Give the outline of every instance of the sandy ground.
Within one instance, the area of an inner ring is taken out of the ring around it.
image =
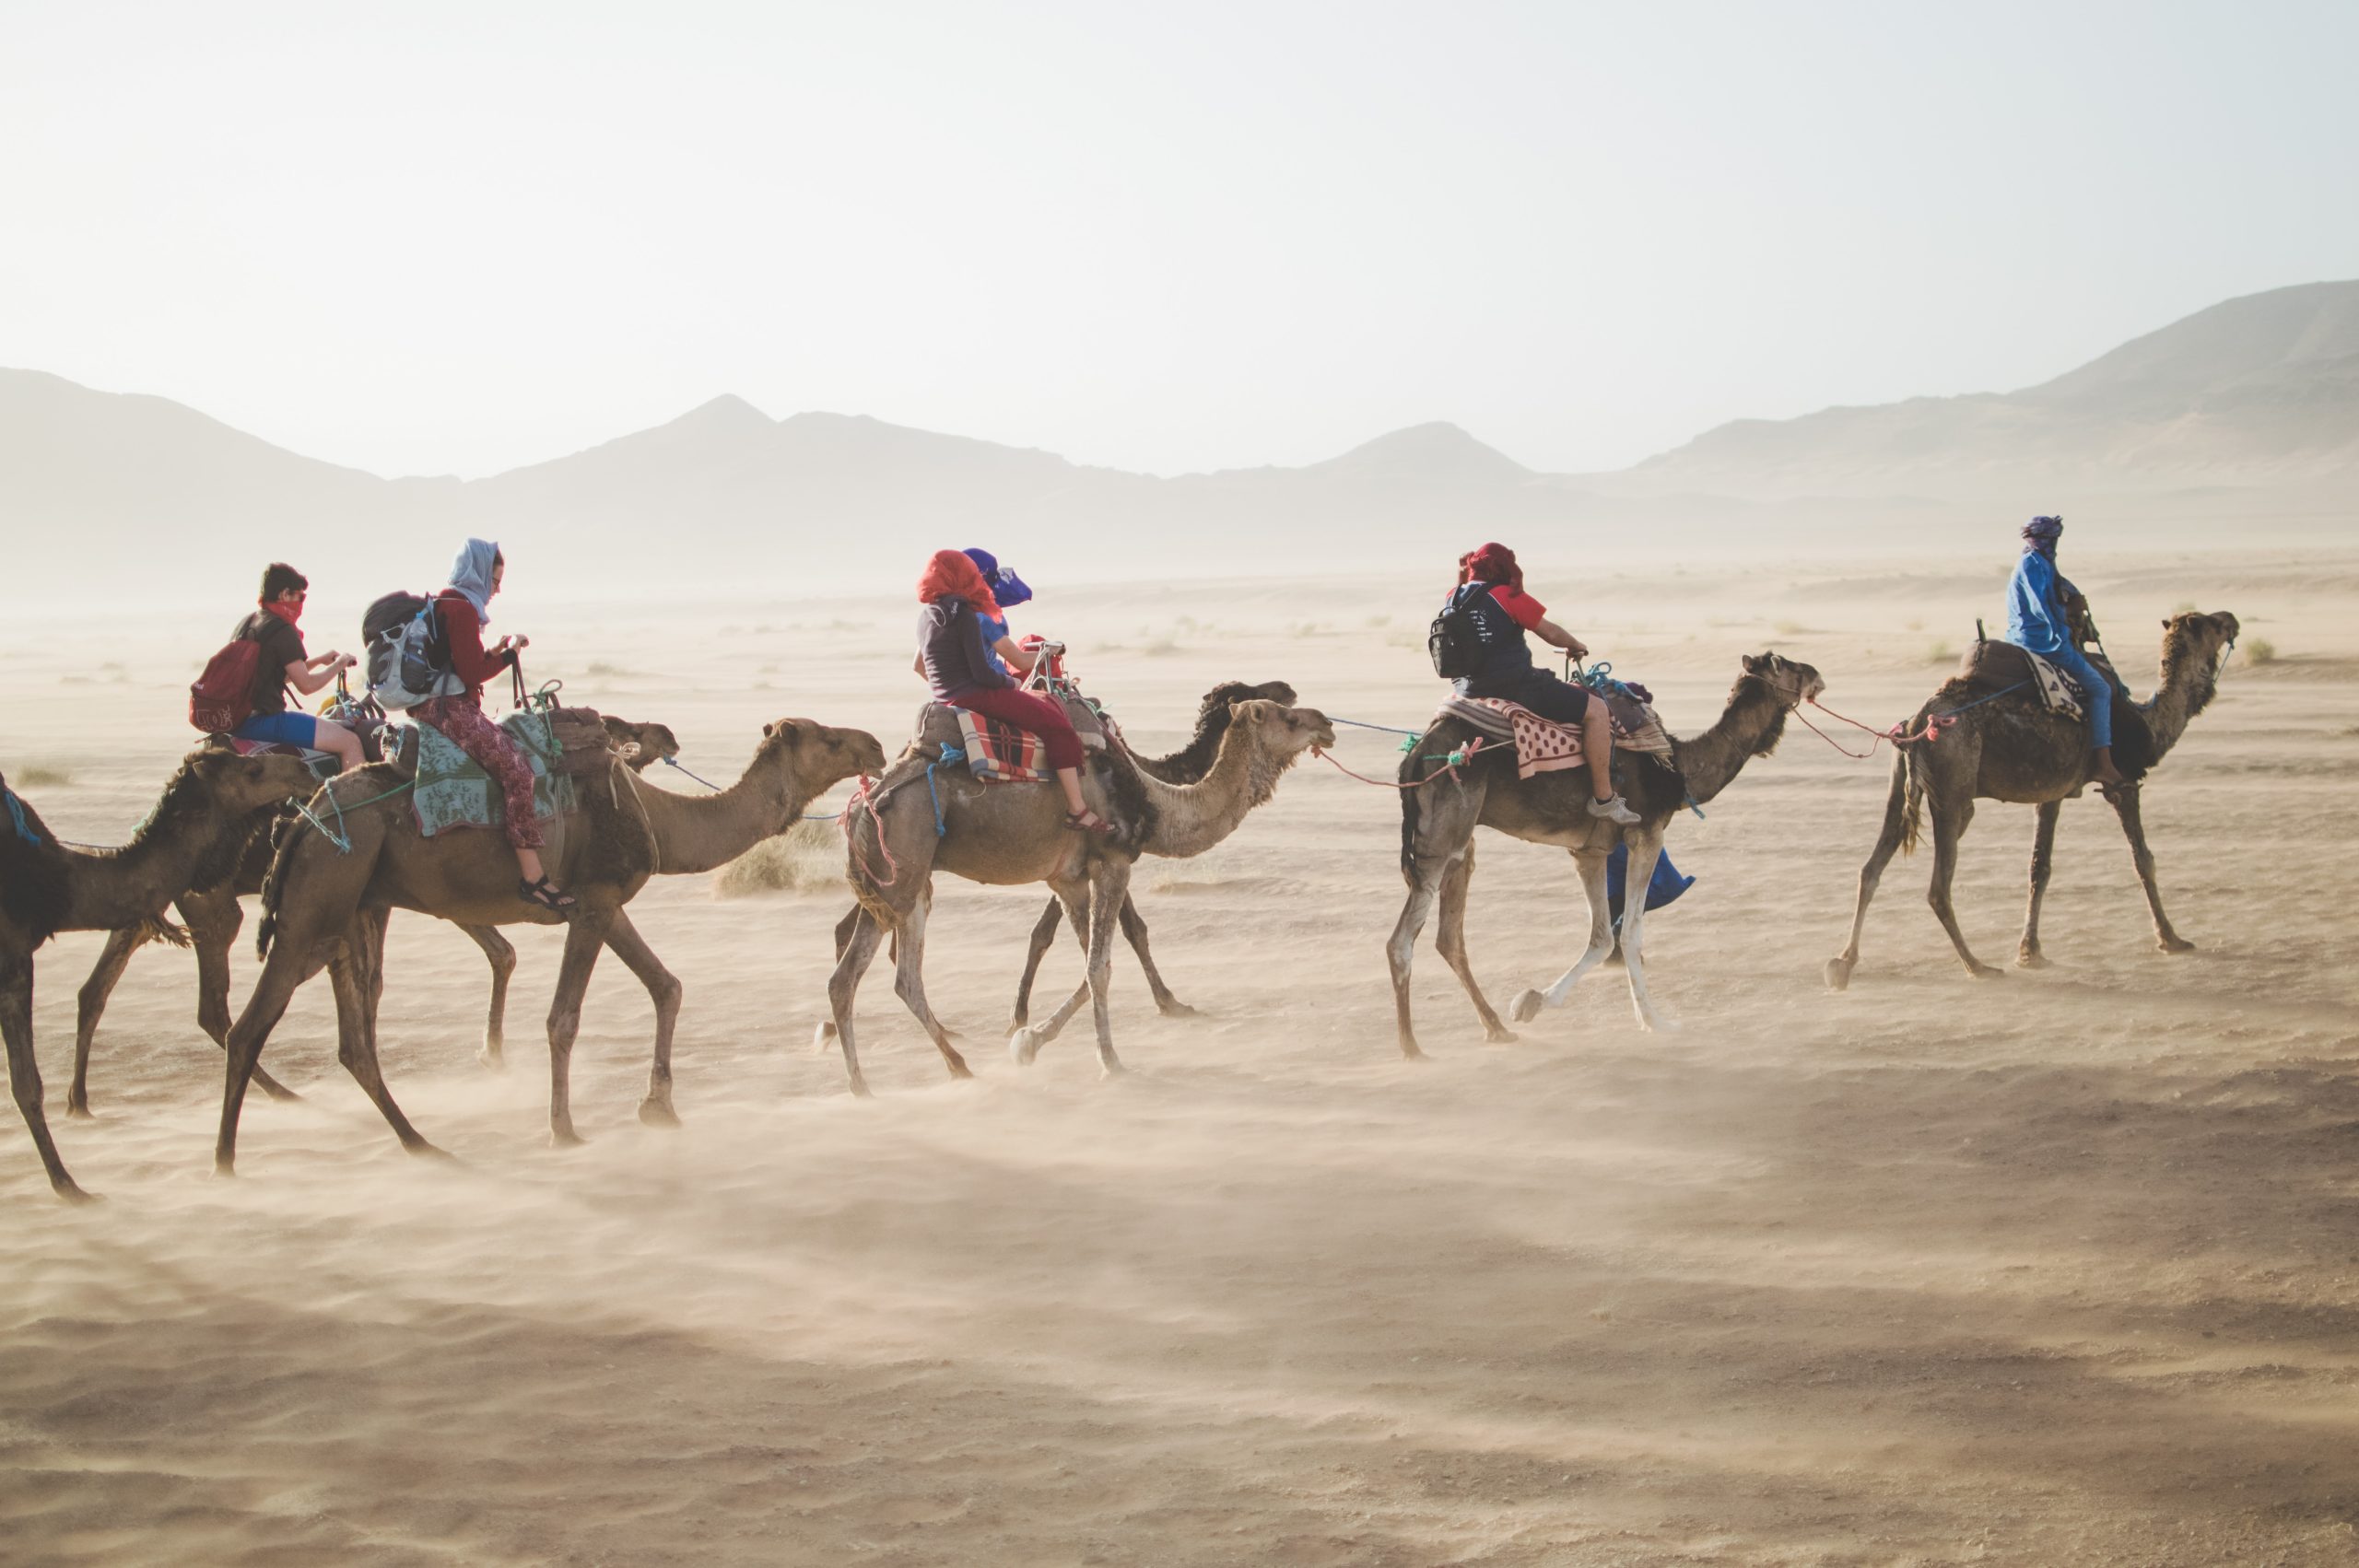
[[[635,1121],[651,1015],[619,965],[599,974],[574,1071],[584,1150],[547,1150],[539,1026],[556,942],[523,931],[507,1074],[475,1065],[484,971],[456,931],[396,919],[382,1033],[396,1094],[459,1165],[409,1161],[335,1062],[326,986],[299,997],[268,1057],[307,1100],[249,1104],[237,1182],[208,1176],[219,1059],[195,1029],[188,955],[142,954],[100,1036],[93,1123],[62,1118],[75,996],[99,939],[63,937],[40,955],[39,1034],[65,1154],[103,1206],[54,1205],[13,1115],[0,1128],[0,1558],[10,1563],[2345,1563],[2359,1560],[2359,1027],[2353,1022],[2359,562],[2226,557],[2074,566],[2143,685],[2158,617],[2186,601],[2236,611],[2281,657],[2244,667],[2151,784],[2147,812],[2171,909],[2199,953],[2157,954],[2112,815],[2093,797],[2068,809],[2045,931],[2054,969],[1969,981],[1921,903],[1924,859],[1895,864],[1850,992],[1824,990],[1886,775],[1796,731],[1671,842],[1698,887],[1649,924],[1655,991],[1684,1032],[1639,1034],[1616,973],[1495,1047],[1428,945],[1415,989],[1428,1065],[1397,1059],[1380,944],[1400,904],[1394,800],[1311,762],[1215,853],[1140,873],[1165,972],[1203,1018],[1158,1019],[1125,958],[1115,1016],[1131,1077],[1103,1083],[1078,1032],[1019,1071],[996,1043],[1037,894],[945,884],[933,928],[931,989],[980,1073],[956,1085],[878,977],[863,996],[872,1103],[848,1097],[838,1061],[809,1054],[841,891],[721,899],[708,876],[660,882],[638,904],[639,925],[686,983],[675,1133]],[[1649,593],[1604,579],[1549,597],[1686,732],[1709,722],[1743,652],[1772,646],[1820,666],[1834,707],[1884,723],[1912,708],[1998,595],[1989,564],[1680,574]],[[698,772],[734,777],[764,719],[801,713],[900,737],[913,706],[899,603],[564,611],[524,602],[506,614],[574,696],[676,727]],[[1087,649],[1085,677],[1158,750],[1215,679],[1286,677],[1331,714],[1415,724],[1435,693],[1420,647],[1431,585],[1375,581],[1075,591],[1027,617]],[[1,628],[0,763],[66,837],[119,841],[184,746],[178,691],[236,607],[181,626]],[[1496,1002],[1566,966],[1586,917],[1562,855],[1489,839],[1474,894],[1473,954]],[[2013,956],[2031,813],[1985,806],[1960,874],[1963,919],[1986,959]],[[1344,760],[1383,774],[1392,739],[1354,731]]]

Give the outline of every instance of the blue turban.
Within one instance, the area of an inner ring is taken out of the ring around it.
[[[1034,593],[1011,568],[1001,567],[993,554],[980,548],[968,548],[963,552],[978,568],[997,602],[1003,609],[1029,602]]]
[[[2051,555],[2063,529],[2063,519],[2059,515],[2039,515],[2031,519],[2022,531],[2022,536],[2031,547]]]

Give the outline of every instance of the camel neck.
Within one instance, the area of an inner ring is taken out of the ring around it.
[[[1200,781],[1191,785],[1168,785],[1141,770],[1141,785],[1156,812],[1155,830],[1144,847],[1147,853],[1177,859],[1203,854],[1232,834],[1254,807],[1269,798],[1286,764],[1267,755],[1246,731],[1233,724],[1225,731],[1212,766]]]
[[[60,846],[69,868],[71,890],[65,930],[114,930],[162,913],[175,898],[204,880],[219,881],[210,871],[225,863],[231,870],[255,827],[252,813],[228,814],[212,807],[204,785],[185,774],[169,786],[154,812],[128,844],[118,849],[87,850]]]
[[[2146,720],[2157,758],[2168,752],[2181,738],[2191,720],[2202,711],[2217,693],[2217,677],[2214,661],[2175,651],[2166,646],[2155,696],[2139,707]]]
[[[762,840],[785,830],[796,818],[809,797],[795,790],[784,758],[758,754],[745,774],[728,788],[710,796],[685,796],[651,785],[626,768],[614,769],[635,795],[657,846],[656,870],[664,875],[707,872],[734,860]]]
[[[1751,758],[1775,748],[1781,734],[1790,707],[1768,683],[1752,674],[1739,679],[1719,720],[1709,730],[1695,737],[1674,741],[1674,757],[1695,802],[1709,802],[1731,783]]]

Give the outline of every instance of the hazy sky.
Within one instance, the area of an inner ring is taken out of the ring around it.
[[[178,399],[294,450],[383,473],[487,473],[590,445],[734,391],[769,411],[841,410],[1155,472],[1315,461],[1401,425],[1449,418],[1535,468],[1619,467],[1729,417],[2031,383],[2223,297],[2359,273],[2359,4],[1994,4],[1073,5],[180,5],[0,2],[0,362]]]

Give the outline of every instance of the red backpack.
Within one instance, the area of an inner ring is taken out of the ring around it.
[[[221,648],[208,661],[198,679],[190,687],[189,720],[199,731],[229,733],[252,716],[253,692],[259,666],[260,643],[242,635]]]

